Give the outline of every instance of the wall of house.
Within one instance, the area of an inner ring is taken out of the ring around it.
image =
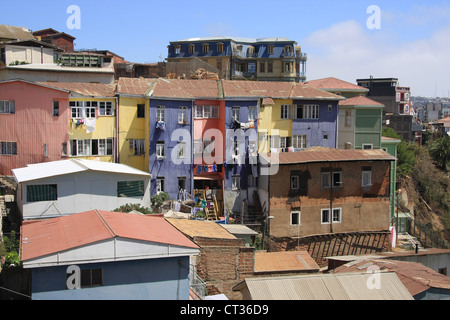
[[[24,219],[51,217],[76,213],[97,209],[101,210],[112,211],[126,204],[138,204],[145,207],[150,207],[150,179],[146,176],[140,176],[92,171],[87,171],[74,174],[58,176],[24,183],[20,184],[17,195],[18,205]],[[57,184],[57,201],[27,202],[27,185],[45,185],[48,184]],[[144,196],[140,197],[117,197],[117,181],[137,181],[144,180]]]
[[[92,264],[79,264],[80,270],[103,269],[103,286],[70,290],[66,287],[67,266],[61,266],[32,269],[32,299],[39,300],[189,300],[189,256],[185,257],[123,261]]]
[[[319,146],[331,148],[337,148],[338,114],[338,102],[334,101],[294,100],[293,105],[312,104],[319,105],[319,119],[292,119],[292,135],[308,135],[308,147]],[[329,106],[331,106],[331,111],[329,111]]]
[[[330,166],[329,164],[317,163],[289,165],[281,165],[278,174],[270,177],[270,215],[274,217],[270,222],[270,235],[277,237],[291,237],[338,232],[368,231],[387,230],[389,226],[389,191],[390,161],[374,161],[372,162],[349,162],[333,163],[333,169],[341,168],[343,182],[341,187],[333,187],[333,200],[331,204],[333,208],[342,208],[341,222],[322,224],[321,215],[321,209],[330,208],[330,188],[321,188],[321,170]],[[300,170],[300,194],[290,193],[290,180],[291,170]],[[361,188],[362,171],[365,166],[370,166],[372,170],[372,186],[367,188]],[[300,211],[300,225],[291,225],[290,216],[291,211]]]
[[[148,102],[145,98],[120,97],[119,102],[118,115],[119,119],[118,124],[118,140],[119,138],[118,146],[119,162],[143,171],[148,172],[149,165],[148,160],[148,145],[149,140],[148,131],[148,122],[146,119],[149,113]],[[135,155],[134,149],[130,149],[130,139],[134,139],[145,140],[145,149],[146,151],[144,155]],[[145,104],[145,118],[137,118],[137,108],[138,104]]]
[[[62,151],[62,143],[68,143],[69,138],[68,134],[69,106],[68,93],[23,82],[10,82],[0,84],[0,100],[15,100],[15,114],[0,114],[0,141],[17,143],[17,155],[0,155],[0,174],[12,175],[11,169],[23,167],[28,164],[60,160],[64,158]],[[59,101],[59,116],[53,116],[53,101]],[[44,156],[44,144],[48,144],[48,157]]]
[[[395,209],[395,203],[396,193],[395,195],[396,182],[397,178],[396,177],[396,172],[397,162],[396,160],[391,162],[390,185],[390,218],[394,217]],[[388,153],[396,158],[397,158],[397,147],[398,143],[401,143],[399,139],[398,142],[384,141],[382,139],[381,148],[383,149]]]
[[[16,61],[29,63],[30,64],[53,64],[53,49],[49,48],[28,47],[20,46],[9,45],[5,46],[6,60],[6,65],[8,66],[12,63],[16,62]]]
[[[178,193],[178,178],[182,177],[186,177],[186,188],[188,192],[192,193],[191,188],[192,180],[192,160],[189,152],[186,153],[186,157],[183,161],[180,159],[181,164],[176,164],[178,159],[172,157],[172,151],[176,157],[176,147],[179,143],[181,132],[186,134],[188,152],[189,150],[192,134],[192,101],[188,100],[167,100],[149,99],[149,116],[147,117],[149,129],[149,171],[152,176],[151,184],[152,196],[156,194],[156,180],[160,177],[164,177],[165,181],[164,186],[164,191],[168,193],[172,199],[177,199]],[[165,106],[165,131],[156,128],[156,114],[157,106]],[[187,120],[186,124],[178,124],[178,108],[182,106],[187,107]],[[157,159],[156,154],[156,146],[159,141],[164,142],[165,150],[165,159]],[[175,130],[180,130],[178,135],[173,135]]]
[[[87,70],[80,70],[83,68],[72,69],[75,67],[57,67],[56,65],[52,65],[47,69],[45,65],[40,68],[32,68],[25,65],[24,66],[8,67],[0,70],[0,81],[17,79],[21,79],[29,81],[46,82],[61,82],[82,83],[97,82],[106,84],[110,84],[114,83],[114,69],[110,68],[105,71],[101,71],[93,72],[92,68],[84,68]]]
[[[343,106],[339,106],[338,129],[339,127],[338,140],[338,149],[346,149],[347,143],[350,143],[350,149],[354,149],[355,143],[354,138],[355,132],[354,134],[355,126],[354,128],[355,122],[355,112],[354,108],[350,107]],[[349,126],[346,126],[346,116],[347,112],[350,112]]]
[[[357,108],[355,111],[355,140],[354,145],[355,149],[362,149],[364,144],[372,145],[372,149],[381,149],[382,116],[382,108]]]

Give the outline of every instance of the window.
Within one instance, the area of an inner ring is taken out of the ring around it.
[[[165,106],[157,106],[156,111],[156,121],[165,121]]]
[[[319,117],[319,106],[317,105],[294,105],[294,113],[293,118],[296,119],[318,119]]]
[[[299,211],[292,211],[291,214],[290,225],[300,225],[300,216],[301,212]]]
[[[248,112],[248,121],[254,121],[258,119],[257,111],[257,107],[252,106],[254,107],[249,107]]]
[[[117,197],[143,197],[144,195],[144,182],[143,180],[140,180],[136,181],[118,181],[117,184]]]
[[[174,45],[174,53],[177,55],[179,55],[181,51],[181,47],[180,45],[176,45],[175,47]]]
[[[332,112],[333,108],[333,106],[332,105],[328,105],[328,112]]]
[[[164,159],[165,157],[165,145],[163,141],[159,141],[156,146],[156,155],[157,159]]]
[[[240,190],[240,177],[239,175],[236,175],[232,176],[232,190]]]
[[[273,55],[274,53],[274,46],[272,45],[268,45],[267,49],[267,53],[270,55]]]
[[[86,118],[95,118],[96,116],[97,101],[71,101],[70,100],[69,105],[71,109],[71,118],[75,119]]]
[[[202,44],[202,53],[208,53],[209,51],[209,44]]]
[[[83,102],[77,101],[70,101],[69,106],[70,104],[71,112],[71,118],[75,119],[78,118],[82,118],[83,116]]]
[[[185,159],[186,157],[186,142],[179,142],[178,145],[179,143],[178,154],[178,159]]]
[[[216,47],[217,51],[217,53],[222,53],[224,51],[224,47],[223,43],[217,43]]]
[[[232,120],[238,122],[240,122],[240,107],[233,107],[232,110]]]
[[[163,177],[157,177],[156,182],[156,188],[157,194],[162,193],[160,192],[165,192],[165,178]]]
[[[188,47],[188,53],[190,54],[194,54],[195,52],[195,46],[194,44],[190,44]]]
[[[324,140],[328,140],[328,136],[326,133],[323,137]]]
[[[67,142],[63,142],[62,145],[62,156],[67,156],[68,154],[67,146]]]
[[[186,190],[186,177],[178,177],[178,189],[181,190]]]
[[[333,223],[340,223],[341,221],[342,209],[340,208],[333,208],[333,215],[334,216],[330,217],[330,209],[321,209],[321,224],[330,224],[331,222],[331,218]]]
[[[53,184],[49,185],[28,185],[27,188],[27,202],[33,202],[52,201],[56,201],[57,199],[57,186],[56,184]]]
[[[17,155],[17,142],[3,142],[3,140],[0,144],[0,154],[3,155]]]
[[[330,182],[331,172],[322,172],[321,175],[321,187],[324,188],[330,188],[331,180]],[[333,179],[332,184],[333,182],[333,187],[341,187],[342,185],[342,172],[338,171],[340,172],[333,172]]]
[[[266,62],[260,62],[259,67],[260,65],[260,69],[259,72],[261,73],[265,73],[265,70]]]
[[[71,152],[70,156],[104,156],[113,154],[113,138],[108,139],[78,140],[70,140],[70,148]]]
[[[92,287],[101,286],[103,285],[103,274],[102,269],[92,269],[90,270],[81,270],[81,288],[88,288]]]
[[[290,119],[290,114],[291,106],[289,105],[281,105],[281,119]]]
[[[194,158],[201,158],[203,155],[203,141],[201,140],[194,140]]]
[[[352,125],[352,121],[351,121],[352,119],[351,112],[350,110],[346,110],[345,113],[345,127],[351,127]]]
[[[267,67],[267,73],[273,73],[273,62],[268,62]]]
[[[270,149],[275,148],[280,148],[280,136],[276,135],[273,135],[269,136],[269,147]]]
[[[145,104],[138,104],[137,107],[137,118],[145,118]]]
[[[291,190],[298,190],[299,188],[299,176],[297,175],[292,175],[291,178]]]
[[[298,149],[306,149],[307,147],[307,135],[294,135],[292,139],[293,139],[292,144],[293,148]]]
[[[286,148],[290,147],[290,137],[280,137],[280,148]]]
[[[249,176],[248,174],[247,185],[248,188],[253,187],[257,187],[257,182],[256,177],[250,174]]]
[[[217,59],[216,64],[217,69],[220,71],[222,70],[222,61],[221,59]]]
[[[130,149],[134,150],[134,155],[138,156],[146,154],[145,153],[145,140],[141,139],[130,139],[129,141],[129,145]]]
[[[95,101],[86,101],[85,103],[84,101],[85,109],[85,114],[86,118],[95,118],[96,116],[96,110],[98,103]]]
[[[0,115],[1,113],[8,114],[14,114],[15,112],[15,102],[13,101],[0,101]]]
[[[53,116],[59,116],[59,101],[53,101]]]
[[[46,143],[44,143],[43,147],[43,151],[44,157],[48,157],[49,152],[48,148],[48,144]]]
[[[198,106],[195,106],[195,118],[199,119],[214,118],[219,118],[219,106],[210,105],[200,106],[196,105]]]
[[[362,171],[362,187],[368,187],[372,186],[372,182],[371,179],[372,175],[372,171],[370,170],[366,170]]]
[[[292,62],[283,62],[283,68],[284,72],[289,73],[295,72],[294,71],[294,63]]]
[[[99,116],[112,116],[113,114],[113,107],[112,102],[99,102]]]
[[[362,147],[362,149],[367,150],[369,150],[373,149],[373,145],[371,144],[363,144]]]
[[[178,123],[181,124],[186,124],[187,122],[187,108],[188,107],[182,106],[178,108]]]

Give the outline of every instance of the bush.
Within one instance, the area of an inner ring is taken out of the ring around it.
[[[151,200],[152,207],[156,210],[160,208],[163,204],[165,200],[166,201],[170,199],[170,197],[168,193],[162,192],[152,197]]]
[[[132,211],[136,211],[140,212],[144,214],[153,214],[153,212],[151,209],[144,207],[142,207],[138,204],[126,204],[114,210],[114,212],[124,212],[128,213]]]

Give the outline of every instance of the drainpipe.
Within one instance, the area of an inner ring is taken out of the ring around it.
[[[333,169],[331,163],[330,166],[330,233],[333,233],[333,226],[332,228],[333,220],[333,207],[332,203],[333,197]]]
[[[191,103],[191,122],[190,126],[191,142],[191,162],[190,169],[191,187],[190,194],[194,194],[194,171],[193,167],[194,161],[194,117],[195,113],[194,106],[194,100],[192,100]]]
[[[120,163],[119,146],[119,101],[120,101],[118,96],[115,97],[116,103],[116,119],[115,138],[115,148],[116,150],[114,152],[114,162],[116,163]]]

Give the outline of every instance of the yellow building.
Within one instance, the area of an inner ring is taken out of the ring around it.
[[[115,96],[115,84],[83,83],[68,83],[52,82],[45,85],[62,89],[69,91],[69,105],[70,109],[69,118],[69,144],[67,147],[67,154],[72,158],[79,158],[103,161],[106,162],[116,162],[117,158],[117,120],[116,116],[117,104],[117,100]]]
[[[143,171],[149,172],[148,146],[149,146],[149,130],[148,123],[149,101],[145,97],[150,91],[155,79],[131,78],[119,78],[117,85],[117,92],[119,108],[118,115],[118,161],[122,163]]]

